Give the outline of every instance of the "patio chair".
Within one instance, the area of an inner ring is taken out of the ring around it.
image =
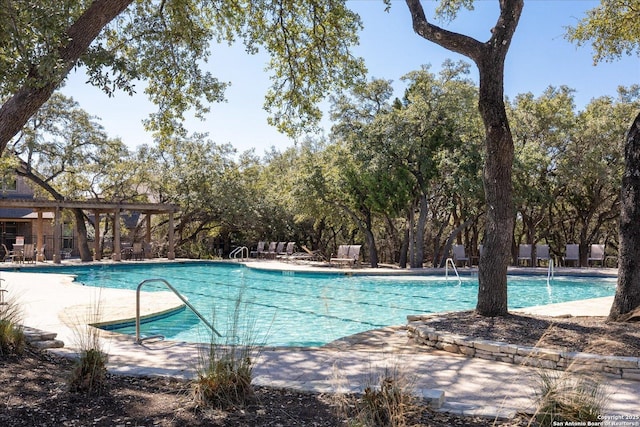
[[[264,252],[264,257],[267,258],[275,258],[277,253],[277,250],[278,242],[270,242],[269,246],[266,252]]]
[[[125,260],[129,260],[132,258],[133,248],[132,244],[128,242],[124,242],[122,243],[121,244],[121,259]]]
[[[23,262],[27,263],[35,263],[36,257],[36,250],[34,246],[34,244],[25,244],[23,247],[22,254],[22,258]]]
[[[457,245],[457,244],[452,247],[453,260],[456,265],[460,262],[461,262],[463,266],[469,264],[470,260],[468,256],[466,254],[464,245]]]
[[[250,256],[256,258],[260,258],[258,257],[264,256],[266,243],[265,241],[259,241],[257,245],[256,250],[250,252]]]
[[[580,265],[579,252],[579,244],[567,244],[565,248],[565,255],[563,258],[563,265],[567,267],[567,263],[574,263],[576,267]]]
[[[277,253],[276,257],[281,259],[285,259],[292,255],[294,252],[295,246],[295,242],[288,242],[285,247],[283,251]]]
[[[144,258],[144,252],[142,243],[133,243],[131,254],[131,257],[135,260],[143,260]]]
[[[545,244],[536,244],[536,266],[540,266],[540,262],[542,261],[546,261],[548,265],[550,258],[549,249],[549,245]]]
[[[604,268],[605,254],[605,244],[590,244],[590,251],[587,260],[588,265],[592,265],[590,264],[599,262]]]
[[[348,264],[352,266],[358,264],[359,264],[359,257],[361,245],[340,245],[338,248],[338,252],[335,257],[330,257],[330,264],[336,263],[339,264]]]
[[[526,265],[532,266],[532,245],[530,244],[520,244],[518,253],[517,264],[520,265],[521,261]]]
[[[3,261],[5,262],[8,260],[13,261],[14,259],[15,254],[14,251],[10,251],[4,243],[1,245],[4,251]]]

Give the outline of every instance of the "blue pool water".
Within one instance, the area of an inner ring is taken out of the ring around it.
[[[406,323],[406,315],[473,309],[477,300],[477,277],[462,277],[461,281],[440,276],[376,276],[325,274],[258,270],[235,264],[211,263],[170,263],[154,264],[65,267],[39,271],[62,272],[77,275],[76,281],[90,286],[135,289],[141,281],[152,278],[164,278],[188,299],[225,337],[237,337],[243,344],[253,340],[264,345],[308,346],[321,345],[348,335],[375,328]],[[555,277],[548,286],[546,276],[509,276],[509,309],[614,295],[616,278],[572,277]],[[169,317],[140,325],[142,335],[161,334],[172,340],[195,342],[207,342],[211,339],[204,325],[188,309]],[[151,283],[144,286],[143,291],[167,291],[163,285]],[[135,334],[135,327],[131,325],[116,330],[123,333]],[[241,330],[232,332],[234,325]],[[234,313],[238,314],[238,320],[234,320]]]

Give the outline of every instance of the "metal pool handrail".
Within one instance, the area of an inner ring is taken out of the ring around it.
[[[245,259],[249,258],[249,250],[246,246],[242,246],[242,247],[235,248],[229,255],[229,259],[236,259],[240,258],[241,259]]]
[[[547,280],[547,284],[549,284],[552,278],[553,279],[554,277],[554,263],[552,258],[550,258],[548,264]]]
[[[456,275],[457,279],[460,284],[461,280],[453,259],[451,258],[447,258],[445,264],[445,276],[447,281],[448,279],[448,271],[449,265],[450,263]]]
[[[140,290],[145,283],[156,282],[164,283],[194,314],[219,337],[223,336],[197,311],[197,309],[187,301],[169,282],[164,279],[158,278],[153,278],[151,279],[146,279],[138,284],[136,292],[136,338],[135,342],[139,344],[144,340],[156,338],[165,338],[161,335],[156,335],[143,338],[140,337]]]

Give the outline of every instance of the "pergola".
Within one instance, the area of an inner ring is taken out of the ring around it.
[[[54,223],[53,230],[54,236],[53,263],[61,263],[62,244],[61,213],[62,209],[80,209],[93,212],[96,225],[100,220],[100,214],[113,214],[114,220],[113,261],[121,261],[121,248],[120,213],[123,211],[138,212],[146,215],[146,230],[145,241],[150,244],[151,232],[151,214],[168,214],[168,250],[167,255],[168,259],[175,259],[174,240],[174,215],[179,209],[177,205],[157,203],[126,203],[99,201],[64,201],[29,199],[0,199],[0,206],[6,208],[29,208],[37,212],[36,229],[37,240],[36,245],[38,257],[44,257],[42,249],[44,244],[43,225],[43,212],[54,212]],[[100,228],[95,226],[94,259],[101,259],[100,234]]]

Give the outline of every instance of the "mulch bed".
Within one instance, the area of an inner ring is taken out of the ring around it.
[[[351,425],[340,416],[330,395],[303,392],[266,387],[257,387],[251,403],[245,406],[222,411],[198,407],[193,401],[188,382],[167,378],[108,375],[106,388],[99,396],[68,392],[67,379],[72,367],[72,361],[42,351],[28,350],[26,354],[19,357],[0,356],[0,426],[6,427],[47,426],[55,427],[66,426],[224,426],[243,427],[346,426]],[[497,426],[511,427],[528,425],[525,420],[496,421],[482,418],[460,416],[432,411],[422,405],[408,425],[439,427],[462,426],[482,427]]]
[[[429,325],[439,331],[466,336],[529,346],[604,355],[640,357],[640,323],[636,322],[613,323],[602,317],[543,317],[512,314],[502,317],[491,318],[480,316],[471,311],[466,311],[434,316],[429,319]]]

